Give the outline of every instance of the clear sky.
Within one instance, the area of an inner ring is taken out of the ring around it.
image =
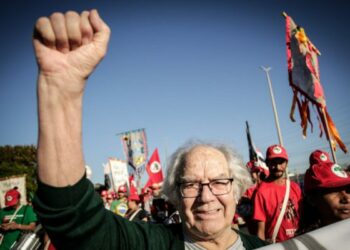
[[[36,87],[37,66],[34,59],[31,41],[33,26],[38,17],[50,14],[55,11],[98,9],[102,17],[111,28],[112,32],[108,54],[89,80],[84,99],[83,139],[86,162],[93,170],[93,182],[103,182],[102,164],[110,157],[125,159],[117,133],[140,128],[146,129],[150,154],[158,146],[163,165],[169,155],[179,146],[189,139],[196,138],[228,143],[242,154],[244,161],[248,161],[248,150],[245,129],[245,120],[249,121],[252,137],[257,147],[264,152],[268,146],[278,141],[266,77],[259,66],[272,66],[271,75],[284,143],[290,155],[290,171],[304,172],[308,165],[308,156],[316,147],[329,151],[328,143],[325,138],[319,139],[319,130],[317,120],[313,111],[314,133],[308,132],[308,137],[304,140],[301,135],[300,120],[296,112],[297,123],[293,123],[288,119],[293,95],[288,83],[285,42],[285,21],[280,12],[285,11],[300,25],[304,27],[308,36],[323,55],[319,58],[321,78],[326,97],[328,110],[346,144],[350,149],[350,84],[349,80],[350,34],[348,13],[350,5],[348,1],[327,0],[321,1],[282,0],[248,1],[196,1],[192,0],[182,1],[126,1],[111,0],[99,1],[33,1],[1,0],[0,33],[0,145],[22,145],[37,144]],[[337,155],[339,164],[350,163],[350,156],[338,150]]]

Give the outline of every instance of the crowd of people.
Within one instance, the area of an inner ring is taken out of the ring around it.
[[[288,155],[286,149],[279,145],[273,145],[268,148],[266,154],[266,164],[270,172],[267,173],[265,163],[259,160],[247,163],[247,167],[250,169],[253,179],[257,183],[247,190],[238,207],[242,206],[244,208],[238,210],[243,218],[244,224],[250,233],[255,234],[260,238],[272,242],[281,242],[316,229],[344,219],[350,218],[350,180],[349,173],[344,169],[333,162],[327,152],[320,150],[314,150],[309,157],[309,166],[304,176],[302,191],[299,184],[288,179],[286,170],[288,162]],[[281,214],[281,221],[277,223]],[[286,201],[284,205],[284,198]]]
[[[143,194],[128,192],[125,186],[120,186],[116,192],[105,190],[98,193],[86,177],[82,145],[82,108],[84,89],[88,78],[107,51],[110,29],[95,9],[91,11],[59,13],[38,19],[33,37],[34,49],[39,69],[38,82],[38,104],[39,126],[38,153],[38,189],[33,204],[34,208],[19,205],[19,193],[13,189],[6,193],[6,206],[0,213],[2,242],[0,249],[8,249],[17,239],[23,230],[34,230],[37,220],[43,226],[51,243],[51,249],[238,249],[255,249],[271,243],[284,241],[306,232],[350,217],[350,176],[339,166],[332,161],[326,151],[316,150],[310,154],[310,165],[305,174],[304,191],[286,175],[289,158],[286,148],[281,145],[273,145],[267,148],[265,162],[259,157],[247,164],[243,163],[240,155],[227,145],[195,141],[191,141],[178,148],[170,158],[162,190],[152,190]]]
[[[247,231],[249,235],[255,235],[267,243],[280,242],[290,239],[296,236],[342,220],[350,218],[350,177],[348,173],[332,161],[328,153],[321,150],[316,150],[311,153],[309,159],[309,167],[304,176],[304,187],[303,192],[298,184],[289,180],[286,175],[286,171],[289,158],[286,149],[280,145],[273,145],[267,148],[265,160],[261,155],[255,160],[249,161],[246,165],[246,170],[250,172],[252,183],[242,195],[238,203],[236,212],[231,223],[231,228]],[[130,221],[164,225],[177,224],[181,225],[181,219],[179,211],[173,206],[176,202],[171,203],[159,188],[154,189],[149,188],[140,194],[128,191],[127,186],[121,185],[116,192],[108,190],[96,191],[102,200],[104,209]],[[0,210],[1,232],[0,249],[10,249],[17,244],[23,232],[34,231],[39,223],[36,214],[31,205],[22,205],[20,201],[21,195],[16,187],[5,192],[5,207]],[[200,183],[184,182],[185,186],[179,191],[185,195],[197,197],[204,190]],[[55,249],[47,234],[40,232],[41,249]],[[223,184],[210,181],[207,184],[210,191],[215,195]],[[287,185],[291,185],[287,199],[286,208],[283,209],[283,201],[286,195]],[[171,183],[167,182],[164,192],[170,192]],[[280,225],[276,229],[277,219],[282,214]],[[229,178],[226,185],[234,185],[230,181]]]
[[[347,172],[333,162],[327,152],[319,150],[312,152],[309,158],[310,166],[307,170],[304,177],[304,191],[303,193],[297,183],[290,181],[290,190],[286,208],[282,209],[287,187],[286,167],[289,159],[286,149],[279,145],[272,145],[267,149],[265,162],[262,157],[246,163],[246,169],[250,172],[253,183],[243,194],[238,202],[237,211],[231,224],[232,228],[245,229],[252,235],[257,235],[260,239],[270,242],[280,242],[310,231],[350,217],[350,178]],[[167,197],[162,194],[162,190],[149,188],[140,194],[128,192],[126,186],[120,186],[116,192],[105,190],[99,192],[104,208],[130,221],[142,221],[155,224],[181,224],[181,219],[179,213],[172,204],[168,202]],[[29,205],[21,205],[20,200],[21,195],[16,187],[7,191],[5,195],[5,208],[1,209],[0,214],[2,239],[0,249],[10,249],[20,237],[22,232],[34,231],[38,221],[33,208]],[[54,249],[52,243],[48,241],[47,235],[42,234],[42,248],[46,245],[48,249]],[[284,210],[284,215],[275,237],[273,235],[279,215]],[[212,183],[210,189],[216,187]]]

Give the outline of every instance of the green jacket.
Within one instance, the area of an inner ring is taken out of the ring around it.
[[[105,209],[102,201],[98,194],[94,191],[92,183],[83,177],[76,185],[62,188],[54,188],[39,182],[37,193],[33,203],[40,221],[43,224],[49,235],[51,240],[57,249],[99,249],[103,250],[132,249],[184,249],[183,233],[181,224],[175,225],[171,225],[153,224],[144,222],[131,222]],[[243,234],[238,232],[246,249],[253,249],[264,245],[266,243],[255,237]]]

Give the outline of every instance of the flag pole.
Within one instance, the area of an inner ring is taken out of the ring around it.
[[[113,176],[114,178],[113,174],[112,169],[110,162],[110,160],[108,160],[108,164],[110,173],[111,180],[113,189],[114,192],[118,192],[117,191],[115,188],[115,186]]]
[[[269,67],[265,67],[261,66],[260,68],[266,73],[267,80],[269,85],[269,89],[272,102],[273,109],[275,121],[276,126],[278,135],[279,143],[282,147],[283,145],[283,141],[280,128],[278,115],[276,106],[273,92],[271,80],[269,75],[269,71],[272,69]]]
[[[286,210],[290,192],[290,180],[288,172],[288,168],[287,166],[285,170],[286,182],[286,190],[283,201],[281,211],[278,217],[273,231],[272,238],[272,242],[275,243],[278,232],[280,228],[281,223]],[[261,68],[266,74],[270,92],[272,103],[274,114],[276,126],[278,134],[279,142],[280,145],[283,146],[283,141],[279,124],[279,122],[275,101],[272,86],[271,80],[269,75],[269,71],[272,69],[269,67],[265,67],[261,66]]]
[[[332,142],[330,134],[329,129],[328,121],[326,116],[324,107],[322,107],[321,110],[324,121],[326,134],[328,139],[329,144],[331,151],[334,163],[337,163],[336,155],[334,149],[332,145]]]

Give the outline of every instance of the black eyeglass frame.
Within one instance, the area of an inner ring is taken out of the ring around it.
[[[212,194],[216,196],[219,196],[228,194],[232,189],[232,183],[234,180],[234,178],[223,178],[221,179],[216,179],[206,183],[196,182],[184,182],[186,181],[181,182],[177,182],[177,185],[182,198],[197,198],[201,193],[203,189],[203,186],[207,185]],[[224,193],[220,194],[216,194],[214,193],[210,184],[215,182],[218,181],[224,181],[222,180],[229,181],[226,185],[230,184],[230,187],[228,191]],[[196,196],[185,196],[181,187],[184,184],[190,184],[188,183],[199,184],[198,193]]]

